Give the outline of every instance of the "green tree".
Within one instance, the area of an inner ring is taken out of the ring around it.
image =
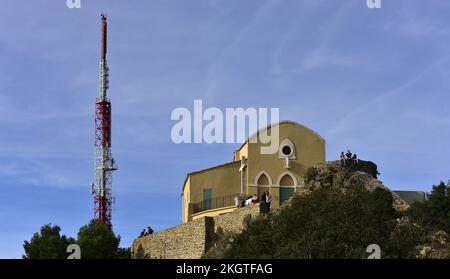
[[[396,219],[393,223],[391,234],[389,241],[384,248],[383,246],[384,258],[409,259],[414,259],[417,255],[417,246],[425,242],[426,240],[426,230],[422,227],[412,222],[407,218]]]
[[[308,183],[313,179],[319,174],[318,170],[314,167],[311,167],[307,169],[305,174],[304,179],[305,183]]]
[[[81,249],[81,257],[84,259],[110,259],[119,258],[119,250],[120,236],[116,236],[113,232],[108,226],[96,220],[92,220],[88,225],[81,227],[78,233],[78,237],[77,242]]]
[[[219,227],[213,236],[210,243],[208,243],[208,247],[209,245],[211,246],[208,250],[202,257],[204,259],[220,259],[224,258],[224,253],[226,252],[230,245],[231,241],[232,241],[236,234],[228,231],[224,231],[221,227]],[[138,250],[139,252],[139,247]]]
[[[68,255],[66,251],[68,245],[75,243],[75,241],[72,237],[68,238],[64,235],[60,235],[61,228],[57,225],[53,226],[51,224],[47,224],[42,226],[39,233],[34,234],[30,241],[24,241],[23,247],[26,255],[21,256],[25,259],[66,259]]]
[[[408,215],[415,221],[421,224],[422,226],[432,230],[443,230],[450,234],[450,184],[445,185],[444,181],[437,185],[433,185],[431,193],[427,195],[426,201],[422,203],[414,203],[409,210]]]
[[[118,258],[121,259],[131,259],[131,250],[128,246],[128,248],[118,248]]]
[[[392,207],[392,197],[390,193],[380,188],[370,192],[363,188],[358,186],[347,189],[345,193],[340,190],[326,189],[320,189],[307,196],[294,198],[291,207],[281,212],[273,221],[278,243],[283,243],[277,250],[277,257],[290,258],[363,258],[367,255],[365,251],[368,245],[374,243],[383,247],[390,237],[389,222],[394,216],[395,212]]]
[[[224,258],[228,258],[251,259],[255,258],[270,259],[275,257],[276,249],[276,243],[273,234],[274,231],[270,220],[261,216],[260,218],[250,219],[248,221],[244,228],[244,231],[236,237],[233,240],[229,246],[229,249],[224,252]]]
[[[393,226],[399,214],[392,207],[392,194],[387,190],[380,188],[370,191],[360,185],[354,185],[344,189],[323,188],[312,191],[310,194],[293,197],[290,202],[290,206],[282,208],[272,219],[257,218],[247,223],[242,233],[234,237],[223,254],[225,258],[354,258],[359,259],[368,257],[366,249],[369,244],[378,244],[382,249],[382,258],[395,258],[412,255],[412,249],[418,242],[417,232],[414,226],[403,227]]]

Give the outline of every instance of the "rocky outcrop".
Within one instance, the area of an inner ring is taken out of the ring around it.
[[[418,252],[417,254],[417,258],[422,259],[446,259],[450,258],[450,238],[448,234],[441,230],[435,232],[428,235],[426,243],[417,247]]]
[[[345,190],[346,188],[354,186],[360,186],[372,191],[377,188],[382,188],[392,193],[393,201],[393,207],[398,211],[406,211],[410,206],[399,195],[392,191],[377,179],[378,174],[377,167],[373,162],[360,160],[357,165],[344,165],[339,161],[332,161],[320,164],[307,170],[305,177],[305,188],[296,192],[296,195],[303,195],[320,187],[332,188]]]

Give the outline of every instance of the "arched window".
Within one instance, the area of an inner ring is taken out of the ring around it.
[[[286,174],[285,174],[280,181],[280,186],[294,186],[295,184],[293,179],[290,175]]]
[[[255,184],[258,185],[265,185],[269,186],[273,184],[271,176],[265,171],[263,169],[257,176],[256,174],[255,180]]]
[[[270,185],[270,183],[268,178],[264,173],[260,175],[257,182],[257,185]]]
[[[296,181],[294,177],[289,173],[284,173],[286,174],[282,174],[281,178],[279,180],[279,193],[280,205],[287,200],[292,196],[295,190],[296,185]]]
[[[257,175],[255,180],[256,182],[257,189],[257,193],[256,193],[260,198],[264,192],[270,191],[270,187],[272,183],[272,180],[270,176],[267,172],[263,171]]]

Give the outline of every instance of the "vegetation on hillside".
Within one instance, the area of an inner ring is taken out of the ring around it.
[[[372,244],[377,244],[381,249],[381,258],[450,258],[450,246],[448,236],[450,232],[450,186],[442,182],[434,187],[424,203],[415,203],[405,211],[395,211],[392,193],[383,187],[371,189],[361,184],[363,180],[355,180],[350,184],[333,187],[315,186],[313,190],[292,196],[287,206],[283,206],[271,219],[262,217],[244,220],[244,230],[239,234],[234,234],[220,230],[212,247],[203,258],[261,259],[282,258],[301,258],[305,259],[326,258],[339,258],[362,259],[368,257],[367,247]],[[308,170],[307,180],[311,181],[319,173],[315,170]]]

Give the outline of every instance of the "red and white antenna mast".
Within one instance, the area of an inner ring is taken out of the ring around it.
[[[101,14],[102,24],[102,42],[100,68],[100,86],[99,95],[96,100],[95,119],[95,159],[94,163],[95,167],[95,180],[92,184],[92,194],[94,197],[94,219],[98,220],[112,228],[111,216],[113,200],[112,193],[112,172],[118,170],[111,152],[111,103],[107,96],[107,92],[109,88],[109,69],[107,65],[106,55],[107,51],[107,26],[106,15]]]

